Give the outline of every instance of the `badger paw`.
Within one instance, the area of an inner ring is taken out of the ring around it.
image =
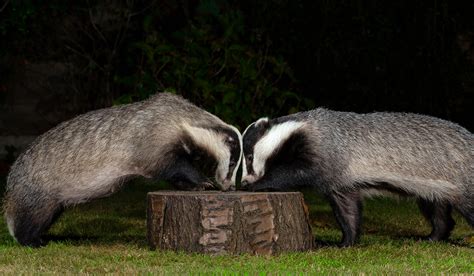
[[[192,190],[197,191],[211,190],[215,189],[215,186],[211,183],[213,182],[209,182],[206,181],[202,182],[197,185],[196,186],[196,187]]]

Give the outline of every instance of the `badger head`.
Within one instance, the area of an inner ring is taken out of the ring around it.
[[[192,126],[184,123],[185,137],[188,137],[182,144],[187,154],[191,157],[193,162],[196,167],[201,168],[201,171],[214,171],[215,184],[219,189],[224,191],[228,190],[235,189],[236,174],[242,157],[242,137],[239,131],[234,127],[230,125],[206,126]]]
[[[278,154],[281,155],[281,149],[298,130],[303,127],[304,123],[295,121],[286,121],[280,122],[266,118],[261,118],[247,127],[243,134],[243,158],[242,181],[242,186],[244,187],[257,181],[265,175],[266,169],[268,169],[269,160],[276,157]]]

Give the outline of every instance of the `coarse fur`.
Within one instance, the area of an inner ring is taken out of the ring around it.
[[[242,138],[239,132],[236,128],[225,123],[215,116],[197,107],[179,96],[167,93],[158,93],[146,101],[92,111],[60,124],[36,139],[28,149],[20,155],[13,165],[7,179],[6,194],[4,201],[4,212],[10,234],[22,245],[37,246],[42,245],[41,235],[47,230],[65,207],[85,202],[114,193],[125,180],[136,176],[168,180],[179,189],[201,189],[213,186],[211,178],[215,176],[215,183],[222,191],[235,188],[236,172],[241,159]]]
[[[362,200],[365,196],[392,194],[413,196],[417,198],[422,213],[431,222],[432,231],[428,239],[433,240],[443,240],[448,238],[455,224],[450,214],[453,208],[459,211],[466,219],[470,225],[474,227],[474,137],[469,131],[454,123],[429,116],[406,113],[392,113],[382,112],[363,114],[340,112],[320,108],[270,120],[265,117],[250,125],[243,134],[243,166],[242,187],[251,190],[285,190],[308,186],[315,187],[327,196],[343,233],[342,246],[352,246],[359,237],[360,231]]]

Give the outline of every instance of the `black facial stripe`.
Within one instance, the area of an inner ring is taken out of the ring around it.
[[[261,124],[260,123],[259,127],[253,126],[248,129],[243,138],[243,143],[244,153],[249,154],[249,153],[253,153],[255,144],[265,135],[267,128]]]
[[[253,165],[253,161],[246,161],[247,171],[247,173],[251,175],[254,174]]]
[[[254,148],[256,144],[265,134],[270,126],[270,122],[262,122],[256,126],[255,123],[248,128],[243,138],[243,150],[244,154],[243,158],[246,158],[247,173],[250,174],[254,174],[253,165],[253,159],[251,160],[247,159],[248,154],[254,154]]]
[[[282,146],[278,149],[268,158],[266,163],[266,167],[270,170],[274,167],[285,165],[289,165],[300,168],[311,167],[313,163],[313,158],[311,150],[309,144],[308,139],[304,133],[300,131],[294,133],[284,142]]]
[[[177,158],[183,158],[189,161],[192,165],[195,168],[201,173],[207,177],[214,177],[216,169],[218,165],[217,158],[214,154],[207,149],[200,146],[196,144],[192,138],[185,134],[181,139],[179,144],[174,148],[174,153]],[[185,150],[183,144],[190,150],[190,154]]]
[[[231,155],[230,158],[229,169],[228,173],[226,177],[227,179],[231,179],[235,168],[236,167],[240,157],[241,151],[239,138],[235,132],[232,132],[235,136],[236,137],[230,136],[233,137],[235,142],[230,145],[230,151]]]

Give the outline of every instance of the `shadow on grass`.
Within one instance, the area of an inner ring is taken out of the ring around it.
[[[102,245],[133,244],[142,247],[147,247],[146,232],[146,227],[144,223],[140,225],[129,221],[134,220],[125,216],[121,218],[103,218],[103,217],[91,219],[87,218],[82,218],[77,222],[65,221],[56,226],[53,232],[42,237],[47,241],[77,245],[83,245],[98,244]]]
[[[47,243],[51,242],[55,242],[62,243],[79,245],[80,244],[87,244],[101,242],[100,236],[88,236],[80,235],[82,236],[76,235],[59,235],[49,234],[42,237]]]
[[[315,238],[314,241],[314,249],[317,249],[331,247],[339,247],[340,242],[339,241],[331,240],[325,240],[317,238]]]
[[[469,243],[469,241],[465,238],[455,238],[451,237],[447,240],[439,241],[433,241],[428,238],[428,235],[415,235],[405,234],[401,233],[403,234],[398,234],[391,236],[390,236],[393,240],[400,241],[412,241],[416,242],[437,243],[442,243],[463,247],[473,248],[473,245]]]
[[[49,242],[59,243],[77,246],[98,245],[121,245],[128,246],[132,245],[136,246],[140,248],[149,248],[146,238],[138,239],[134,236],[120,236],[113,238],[104,238],[103,236],[73,235],[59,235],[49,234],[42,237],[46,242],[51,243]]]

